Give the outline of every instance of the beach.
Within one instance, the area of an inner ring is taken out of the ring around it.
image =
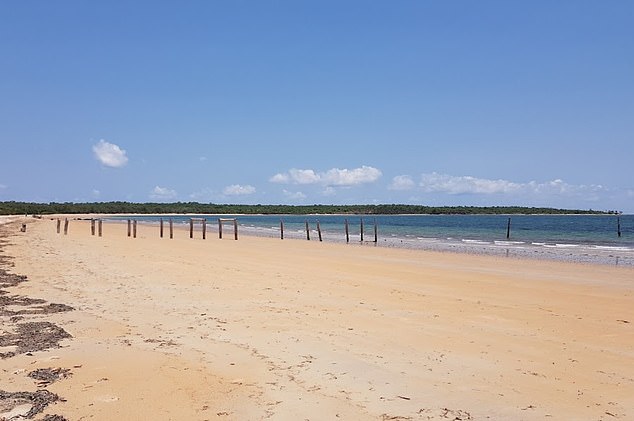
[[[178,229],[173,239],[159,238],[157,226],[139,226],[137,239],[126,236],[126,224],[104,223],[103,236],[91,235],[89,221],[71,220],[68,235],[56,233],[56,221],[46,217],[40,220],[23,218],[1,225],[0,268],[27,279],[4,287],[0,297],[25,297],[47,301],[6,300],[1,314],[3,338],[15,335],[22,323],[50,323],[59,328],[59,341],[48,348],[31,351],[19,344],[0,346],[0,391],[9,393],[47,391],[58,397],[32,416],[36,419],[56,415],[69,420],[153,419],[170,420],[333,420],[520,420],[567,419],[590,420],[634,419],[634,268],[494,256],[376,247],[371,244],[347,244],[247,236],[202,239],[199,232],[190,240],[187,229]],[[34,407],[24,400],[12,406],[9,399],[0,400],[0,418],[17,419]],[[28,375],[39,369],[65,373],[52,381],[39,381]],[[51,311],[18,312],[38,305]],[[27,223],[26,232],[18,232],[22,223]]]

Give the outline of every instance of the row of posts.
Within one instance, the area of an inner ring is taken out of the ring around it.
[[[345,219],[344,224],[345,230],[346,242],[349,243],[350,239],[350,235],[348,219]],[[361,218],[360,223],[360,241],[363,242],[364,240],[364,233],[365,231],[363,218]],[[373,242],[376,243],[378,242],[378,226],[375,218],[373,230],[374,234],[374,238]],[[306,220],[305,225],[306,239],[310,241],[310,228],[308,220]],[[322,233],[320,223],[321,222],[317,221],[316,226],[319,241],[322,241]],[[283,220],[280,220],[280,238],[284,240],[284,224]]]
[[[233,218],[218,218],[219,230],[219,238],[222,239],[223,235],[223,224],[230,222],[233,224],[235,240],[238,240],[238,232],[237,219]],[[102,238],[103,232],[103,221],[100,219],[91,219],[91,235],[95,235],[96,231],[98,232],[98,236]],[[206,233],[207,221],[205,218],[199,219],[190,218],[190,230],[189,234],[190,238],[193,238],[194,226],[195,221],[202,221],[202,235],[203,239],[206,239]],[[127,237],[137,238],[137,220],[127,219]],[[174,234],[173,225],[173,221],[170,217],[169,222],[169,238],[173,240]],[[68,218],[64,218],[63,231],[64,235],[68,235],[69,223]],[[57,235],[61,233],[62,220],[57,218],[56,225],[56,229]],[[164,238],[164,221],[162,217],[160,220],[160,238]]]
[[[234,230],[234,238],[238,241],[238,227],[236,218],[218,218],[218,226],[219,238],[222,239],[223,235],[223,224],[232,223]],[[189,224],[189,236],[193,239],[194,227],[194,222],[199,220],[202,224],[202,238],[206,239],[207,220],[204,218],[199,219],[191,218]],[[127,219],[127,236],[136,238],[137,234],[137,220]],[[95,235],[96,229],[98,232],[98,237],[102,236],[102,219],[91,219],[91,235]],[[373,228],[374,238],[373,243],[378,243],[378,226],[375,218]],[[349,225],[347,218],[344,222],[345,230],[346,242],[350,242]],[[360,241],[364,242],[364,221],[362,217],[360,220]],[[511,218],[509,217],[507,223],[506,238],[509,239],[511,232]],[[169,238],[173,240],[173,221],[170,217],[169,222]],[[322,233],[320,223],[318,220],[316,225],[319,241],[322,241]],[[68,234],[69,220],[65,217],[63,231],[65,236]],[[306,238],[310,241],[310,227],[307,219],[305,225]],[[162,217],[160,220],[160,237],[164,238],[164,221]],[[284,240],[284,222],[280,219],[280,237]],[[620,217],[617,217],[617,234],[620,239],[621,233]],[[61,228],[61,219],[57,219],[56,229],[58,234],[60,234]]]

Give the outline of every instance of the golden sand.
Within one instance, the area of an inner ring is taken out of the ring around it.
[[[105,224],[103,237],[91,236],[88,221],[72,221],[68,236],[56,234],[54,220],[29,221],[27,233],[14,233],[3,253],[14,256],[12,272],[27,275],[30,281],[10,289],[11,293],[70,305],[76,310],[40,317],[61,326],[74,337],[61,342],[62,348],[24,354],[0,360],[0,390],[36,390],[36,383],[24,373],[42,367],[70,368],[72,375],[47,387],[66,400],[47,407],[44,413],[63,415],[70,420],[154,419],[169,420],[296,420],[365,419],[464,420],[583,420],[634,419],[634,269],[628,268],[382,248],[368,245],[338,244],[241,236],[238,241],[214,237],[189,239],[186,231],[178,231],[173,240],[158,238],[158,227],[138,226],[138,239],[127,238],[125,224]]]

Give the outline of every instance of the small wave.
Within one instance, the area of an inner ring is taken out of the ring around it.
[[[563,244],[557,243],[555,244],[543,244],[543,247],[552,248],[577,248],[581,246],[578,244]]]
[[[634,252],[634,249],[629,247],[621,246],[592,246],[592,248],[597,250],[614,251],[619,251]]]
[[[461,241],[468,244],[480,244],[485,245],[492,244],[489,242],[480,240],[466,239],[462,239]]]
[[[513,246],[525,244],[525,242],[519,241],[505,241],[497,240],[493,242],[497,245],[506,246]]]

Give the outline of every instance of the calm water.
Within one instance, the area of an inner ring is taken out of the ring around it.
[[[236,217],[238,221],[240,232],[280,238],[280,221],[284,221],[284,238],[306,238],[305,224],[308,220],[311,240],[318,240],[317,225],[319,221],[323,241],[346,241],[344,220],[348,221],[350,242],[359,243],[361,219],[364,224],[364,240],[373,244],[375,222],[378,234],[377,245],[383,246],[417,248],[466,252],[509,255],[627,265],[634,265],[634,215],[620,215],[621,238],[617,234],[617,217],[612,215],[386,215],[371,216],[327,215],[297,216],[293,215],[222,215],[223,218]],[[196,218],[207,218],[210,232],[217,231],[217,215],[197,215]],[[175,224],[188,224],[191,216],[163,216],[164,221],[171,217]],[[161,217],[155,216],[134,216],[140,222],[157,223]],[[511,217],[510,236],[507,240],[507,224]],[[123,220],[134,217],[122,216],[110,219]],[[231,232],[232,227],[226,227],[227,232]]]

